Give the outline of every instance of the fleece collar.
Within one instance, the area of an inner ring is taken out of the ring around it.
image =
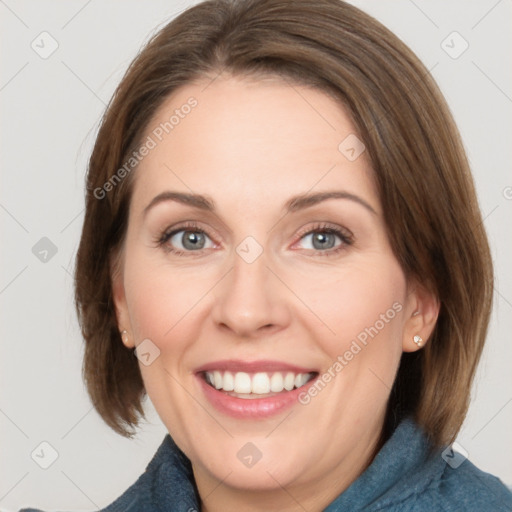
[[[431,484],[434,478],[439,478],[442,473],[444,462],[440,455],[429,457],[429,444],[421,429],[410,419],[405,419],[400,424],[362,475],[326,508],[325,512],[357,511],[370,506],[377,510],[406,500],[413,494],[420,494]],[[104,510],[104,512],[190,512],[199,511],[199,498],[190,461],[167,434],[155,455],[148,465],[145,472],[125,494]]]

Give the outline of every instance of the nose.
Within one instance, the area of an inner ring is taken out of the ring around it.
[[[212,311],[213,320],[219,328],[231,333],[236,337],[255,338],[272,334],[284,329],[289,324],[291,316],[286,294],[286,289],[275,275],[275,271],[269,269],[264,252],[257,260],[249,263],[235,253],[233,268],[215,288],[215,301]]]

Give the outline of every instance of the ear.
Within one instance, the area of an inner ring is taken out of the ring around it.
[[[436,295],[418,282],[414,282],[410,288],[405,315],[405,320],[402,344],[404,352],[413,352],[422,348],[428,341],[436,325],[440,308],[440,303]],[[417,337],[421,337],[421,342]],[[418,342],[415,342],[415,337]]]
[[[134,348],[135,346],[134,339],[132,335],[132,328],[127,305],[124,284],[124,280],[122,254],[115,254],[110,260],[110,275],[111,279],[112,295],[115,308],[118,328],[123,344],[128,348]]]

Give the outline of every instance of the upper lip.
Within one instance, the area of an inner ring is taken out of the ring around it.
[[[297,373],[311,373],[316,371],[316,370],[276,360],[257,360],[253,361],[233,360],[220,360],[207,363],[199,367],[194,371],[197,373],[217,370],[220,371],[243,372],[250,373],[280,371],[287,371]]]

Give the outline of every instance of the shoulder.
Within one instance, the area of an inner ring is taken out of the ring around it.
[[[198,502],[193,481],[193,474],[190,462],[173,441],[168,433],[161,444],[153,458],[147,466],[145,471],[126,491],[107,507],[103,508],[98,512],[154,512],[162,510],[171,510],[175,512],[187,512],[198,509]],[[42,510],[31,508],[24,508],[18,512],[43,512]]]
[[[449,464],[442,448],[434,448],[421,428],[413,420],[409,419],[401,423],[375,460],[373,466],[375,480],[380,482],[378,489],[364,509],[378,512],[423,512],[427,511],[452,512],[512,512],[512,492],[496,477],[479,469],[469,459],[465,459],[459,464]]]
[[[431,475],[432,479],[428,483],[420,492],[410,494],[407,498],[400,502],[396,502],[389,508],[385,507],[379,510],[392,512],[422,512],[426,511],[453,512],[508,512],[512,511],[512,492],[496,477],[479,469],[472,463],[466,459],[460,466],[454,469],[445,463],[441,471],[436,475]]]
[[[455,510],[455,505],[459,508],[468,511],[512,511],[512,492],[496,477],[477,468],[472,462],[467,459],[459,467],[453,468],[446,463],[439,482],[438,491],[443,500],[452,507],[446,510]]]

